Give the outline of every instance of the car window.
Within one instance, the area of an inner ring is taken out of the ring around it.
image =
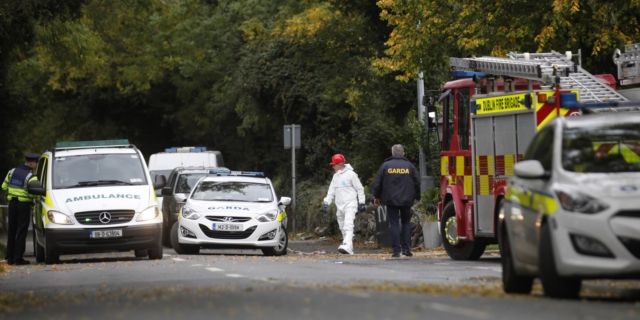
[[[582,173],[595,172],[640,172],[640,127],[636,124],[611,124],[611,125],[594,128],[579,128],[565,129],[563,134],[562,153],[562,165],[565,170]]]
[[[546,126],[535,136],[528,148],[525,154],[524,160],[537,160],[541,163],[543,168],[547,171],[551,171],[552,167],[554,132],[555,126]]]
[[[255,202],[269,202],[273,201],[272,192],[270,185],[262,183],[238,182],[227,182],[203,181],[197,185],[192,195],[192,199],[197,200],[220,201],[232,201]]]
[[[193,187],[197,183],[199,179],[206,175],[206,173],[191,173],[187,174],[181,174],[178,176],[177,183],[175,189],[175,193],[190,193]]]

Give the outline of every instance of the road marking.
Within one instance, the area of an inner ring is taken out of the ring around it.
[[[464,316],[471,318],[486,319],[490,316],[486,312],[478,310],[444,304],[433,302],[425,305],[425,307],[438,311],[459,315]]]
[[[212,267],[210,268],[205,268],[208,270],[212,272],[220,272],[225,270],[221,269]]]
[[[172,260],[177,261],[187,261],[185,259],[179,258],[171,258]]]
[[[500,267],[473,267],[475,268],[485,270],[489,270],[497,272],[502,272],[502,268]]]
[[[227,277],[237,278],[242,277],[241,275],[237,274],[226,274]]]

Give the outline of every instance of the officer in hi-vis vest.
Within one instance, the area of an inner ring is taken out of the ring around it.
[[[25,156],[25,164],[10,170],[2,183],[2,190],[8,190],[8,194],[7,198],[9,202],[8,209],[8,233],[6,259],[8,264],[25,265],[31,263],[23,258],[26,244],[26,240],[29,224],[31,206],[35,197],[29,194],[27,188],[28,182],[37,180],[37,176],[33,175],[32,170],[36,168],[38,159],[41,154],[33,153],[27,153]]]

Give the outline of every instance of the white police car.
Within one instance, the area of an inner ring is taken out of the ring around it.
[[[530,293],[534,277],[539,277],[546,295],[553,297],[574,298],[579,295],[582,278],[637,278],[640,274],[640,112],[625,112],[576,117],[557,118],[535,135],[525,154],[525,159],[514,166],[515,175],[509,182],[506,196],[500,205],[499,240],[502,257],[504,291],[512,293]]]
[[[286,255],[287,251],[288,237],[286,228],[287,220],[285,206],[291,202],[291,198],[283,197],[278,200],[271,181],[260,172],[246,172],[222,170],[212,170],[208,176],[204,177],[195,185],[180,212],[177,222],[171,228],[171,243],[177,254],[198,254],[201,248],[252,249],[261,249],[265,255],[274,256]]]

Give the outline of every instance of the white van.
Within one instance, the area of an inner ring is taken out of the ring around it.
[[[162,259],[163,249],[161,240],[162,230],[162,215],[157,203],[154,189],[161,189],[166,183],[166,178],[160,174],[153,184],[142,153],[125,139],[119,140],[68,142],[58,142],[56,147],[48,150],[40,157],[36,173],[38,180],[30,183],[28,189],[30,193],[40,196],[34,207],[33,223],[36,237],[36,262],[57,263],[61,254],[124,251],[134,250],[136,257],[148,257],[152,259]]]
[[[224,162],[220,151],[208,151],[206,147],[202,146],[190,146],[186,147],[178,147],[166,148],[165,152],[161,152],[151,155],[149,161],[149,169],[152,180],[158,175],[163,175],[168,178],[172,170],[178,167],[224,167]],[[158,200],[158,204],[161,209],[162,206],[162,199],[161,190],[156,190],[156,196]]]

